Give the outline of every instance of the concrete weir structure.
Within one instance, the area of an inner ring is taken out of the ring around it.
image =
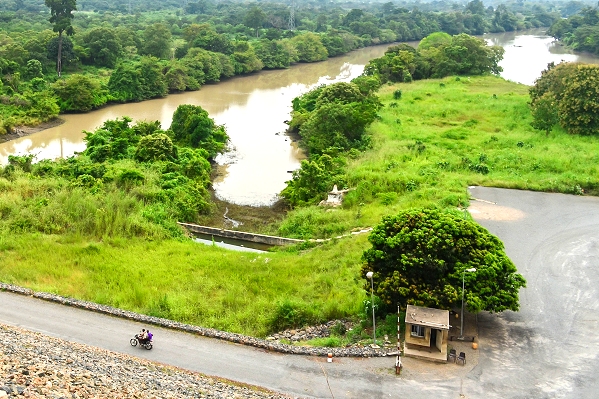
[[[251,242],[275,246],[281,246],[297,244],[305,242],[304,240],[295,239],[264,235],[239,231],[223,229],[180,222],[178,224],[184,227],[192,233],[196,233],[210,235]]]

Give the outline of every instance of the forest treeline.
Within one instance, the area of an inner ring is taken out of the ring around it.
[[[548,33],[554,37],[560,40],[573,49],[579,51],[586,51],[595,54],[599,54],[599,6],[593,7],[584,7],[580,12],[565,19],[556,20],[551,26]]]
[[[420,39],[434,32],[479,34],[545,26],[568,13],[583,9],[584,3],[511,2],[486,6],[479,0],[473,0],[465,5],[449,2],[421,3],[352,3],[296,2],[292,11],[290,3],[270,2],[214,2],[210,1],[158,2],[150,0],[113,3],[90,0],[68,1],[0,0],[0,101],[3,106],[0,112],[0,134],[9,132],[19,125],[31,125],[52,119],[62,112],[85,112],[111,102],[140,101],[186,90],[197,90],[204,84],[265,69],[286,68],[295,63],[320,61],[368,45]],[[50,13],[57,10],[65,13],[55,17]]]

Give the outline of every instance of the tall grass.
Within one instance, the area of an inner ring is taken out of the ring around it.
[[[355,314],[362,294],[358,277],[359,261],[348,255],[356,251],[350,248],[359,240],[327,245],[304,253],[286,252],[261,254],[232,252],[216,247],[178,241],[150,241],[139,239],[107,239],[103,241],[93,241],[77,235],[3,234],[0,238],[0,281],[28,286],[33,289],[52,292],[180,321],[236,332],[263,336],[275,325],[279,305],[290,300],[295,310],[309,315],[306,321],[317,322]]]

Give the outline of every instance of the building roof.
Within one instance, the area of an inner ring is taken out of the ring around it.
[[[411,305],[407,305],[405,322],[411,324],[421,325],[439,329],[449,330],[449,310],[444,310]]]

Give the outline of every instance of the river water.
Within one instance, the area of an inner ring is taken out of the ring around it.
[[[217,84],[203,86],[200,91],[170,95],[165,98],[136,103],[113,105],[89,113],[62,115],[65,124],[5,143],[0,143],[0,164],[6,164],[8,155],[36,154],[36,160],[71,156],[76,152],[84,150],[83,131],[94,131],[105,121],[126,115],[135,120],[159,120],[165,129],[170,126],[174,112],[180,104],[201,105],[217,123],[225,125],[231,140],[231,150],[217,159],[220,176],[212,183],[216,194],[221,199],[244,205],[270,205],[291,177],[289,172],[298,168],[303,154],[285,133],[293,98],[318,85],[350,80],[362,73],[364,66],[370,59],[382,56],[388,45],[364,48],[323,62],[297,65],[285,70],[264,71],[251,75],[233,78]],[[505,48],[504,60],[500,63],[504,70],[501,76],[530,86],[549,62],[576,61],[599,63],[599,58],[591,55],[573,55],[540,30],[484,35],[488,42]]]

